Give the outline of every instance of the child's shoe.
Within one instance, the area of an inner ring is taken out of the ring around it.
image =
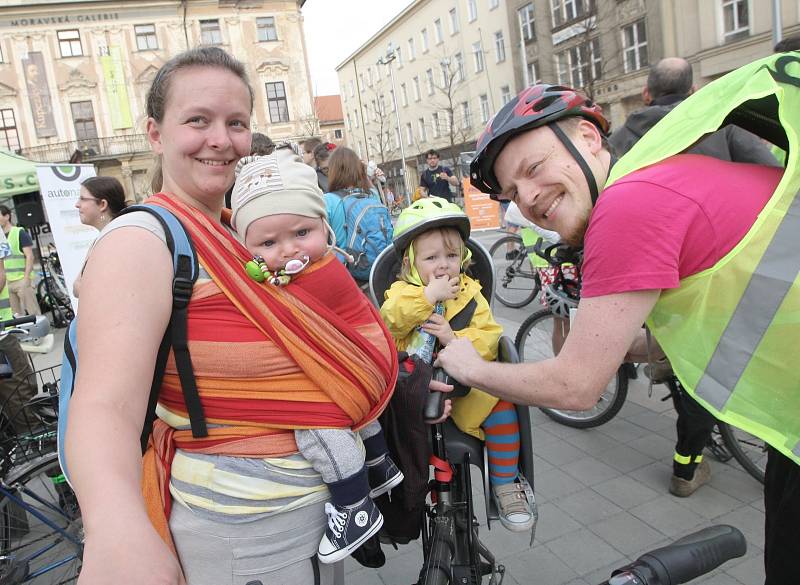
[[[374,534],[378,532],[383,524],[383,517],[370,497],[366,497],[352,506],[341,507],[330,503],[325,503],[325,511],[328,516],[328,527],[319,545],[318,556],[320,562],[327,564],[334,563],[348,556]]]
[[[367,467],[369,484],[371,489],[370,493],[370,497],[374,499],[383,494],[388,492],[402,482],[404,478],[402,473],[388,454],[377,459],[366,462]]]
[[[514,482],[491,486],[492,496],[498,508],[500,521],[505,528],[514,532],[522,532],[532,529],[538,516],[532,488],[521,474]]]

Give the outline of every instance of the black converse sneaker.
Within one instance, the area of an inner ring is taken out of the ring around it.
[[[320,562],[327,564],[335,563],[349,555],[373,535],[379,531],[383,524],[383,517],[370,497],[366,497],[355,505],[347,507],[340,507],[330,503],[325,503],[325,511],[328,516],[328,527],[319,545],[318,556]]]
[[[377,459],[366,462],[371,498],[376,498],[383,494],[388,492],[402,482],[405,477],[388,454]]]

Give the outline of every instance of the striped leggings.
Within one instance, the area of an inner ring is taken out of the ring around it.
[[[519,423],[515,407],[512,403],[500,400],[482,425],[485,434],[485,443],[488,451],[490,484],[496,485],[514,482],[518,475],[520,439]]]

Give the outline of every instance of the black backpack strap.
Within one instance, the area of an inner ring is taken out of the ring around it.
[[[453,331],[457,331],[463,329],[468,326],[477,308],[477,303],[473,297],[464,308],[451,319],[449,321],[449,325]]]
[[[142,452],[146,450],[153,423],[156,417],[155,411],[170,349],[172,348],[191,425],[193,437],[203,437],[208,435],[204,412],[200,401],[188,347],[187,332],[187,310],[193,287],[199,272],[197,257],[190,237],[180,222],[172,213],[161,207],[146,205],[137,205],[126,208],[122,213],[141,211],[147,212],[158,220],[164,230],[168,248],[173,257],[173,266],[174,272],[172,289],[173,303],[171,316],[158,350],[141,439]]]

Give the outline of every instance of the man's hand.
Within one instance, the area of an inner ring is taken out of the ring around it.
[[[474,385],[471,374],[475,368],[485,362],[475,349],[470,340],[466,338],[456,338],[440,351],[436,360],[433,366],[443,368],[450,376],[465,385],[470,387]]]
[[[435,336],[436,336],[442,346],[446,346],[455,339],[454,333],[447,320],[441,315],[437,313],[433,313],[429,318],[427,322],[423,323],[422,330]]]
[[[446,181],[450,179],[449,178],[450,176],[445,172],[443,171],[439,173],[438,178]]]
[[[449,299],[453,299],[457,296],[460,281],[458,275],[451,278],[443,275],[442,277],[431,279],[428,284],[424,289],[424,294],[427,300],[432,304]]]

